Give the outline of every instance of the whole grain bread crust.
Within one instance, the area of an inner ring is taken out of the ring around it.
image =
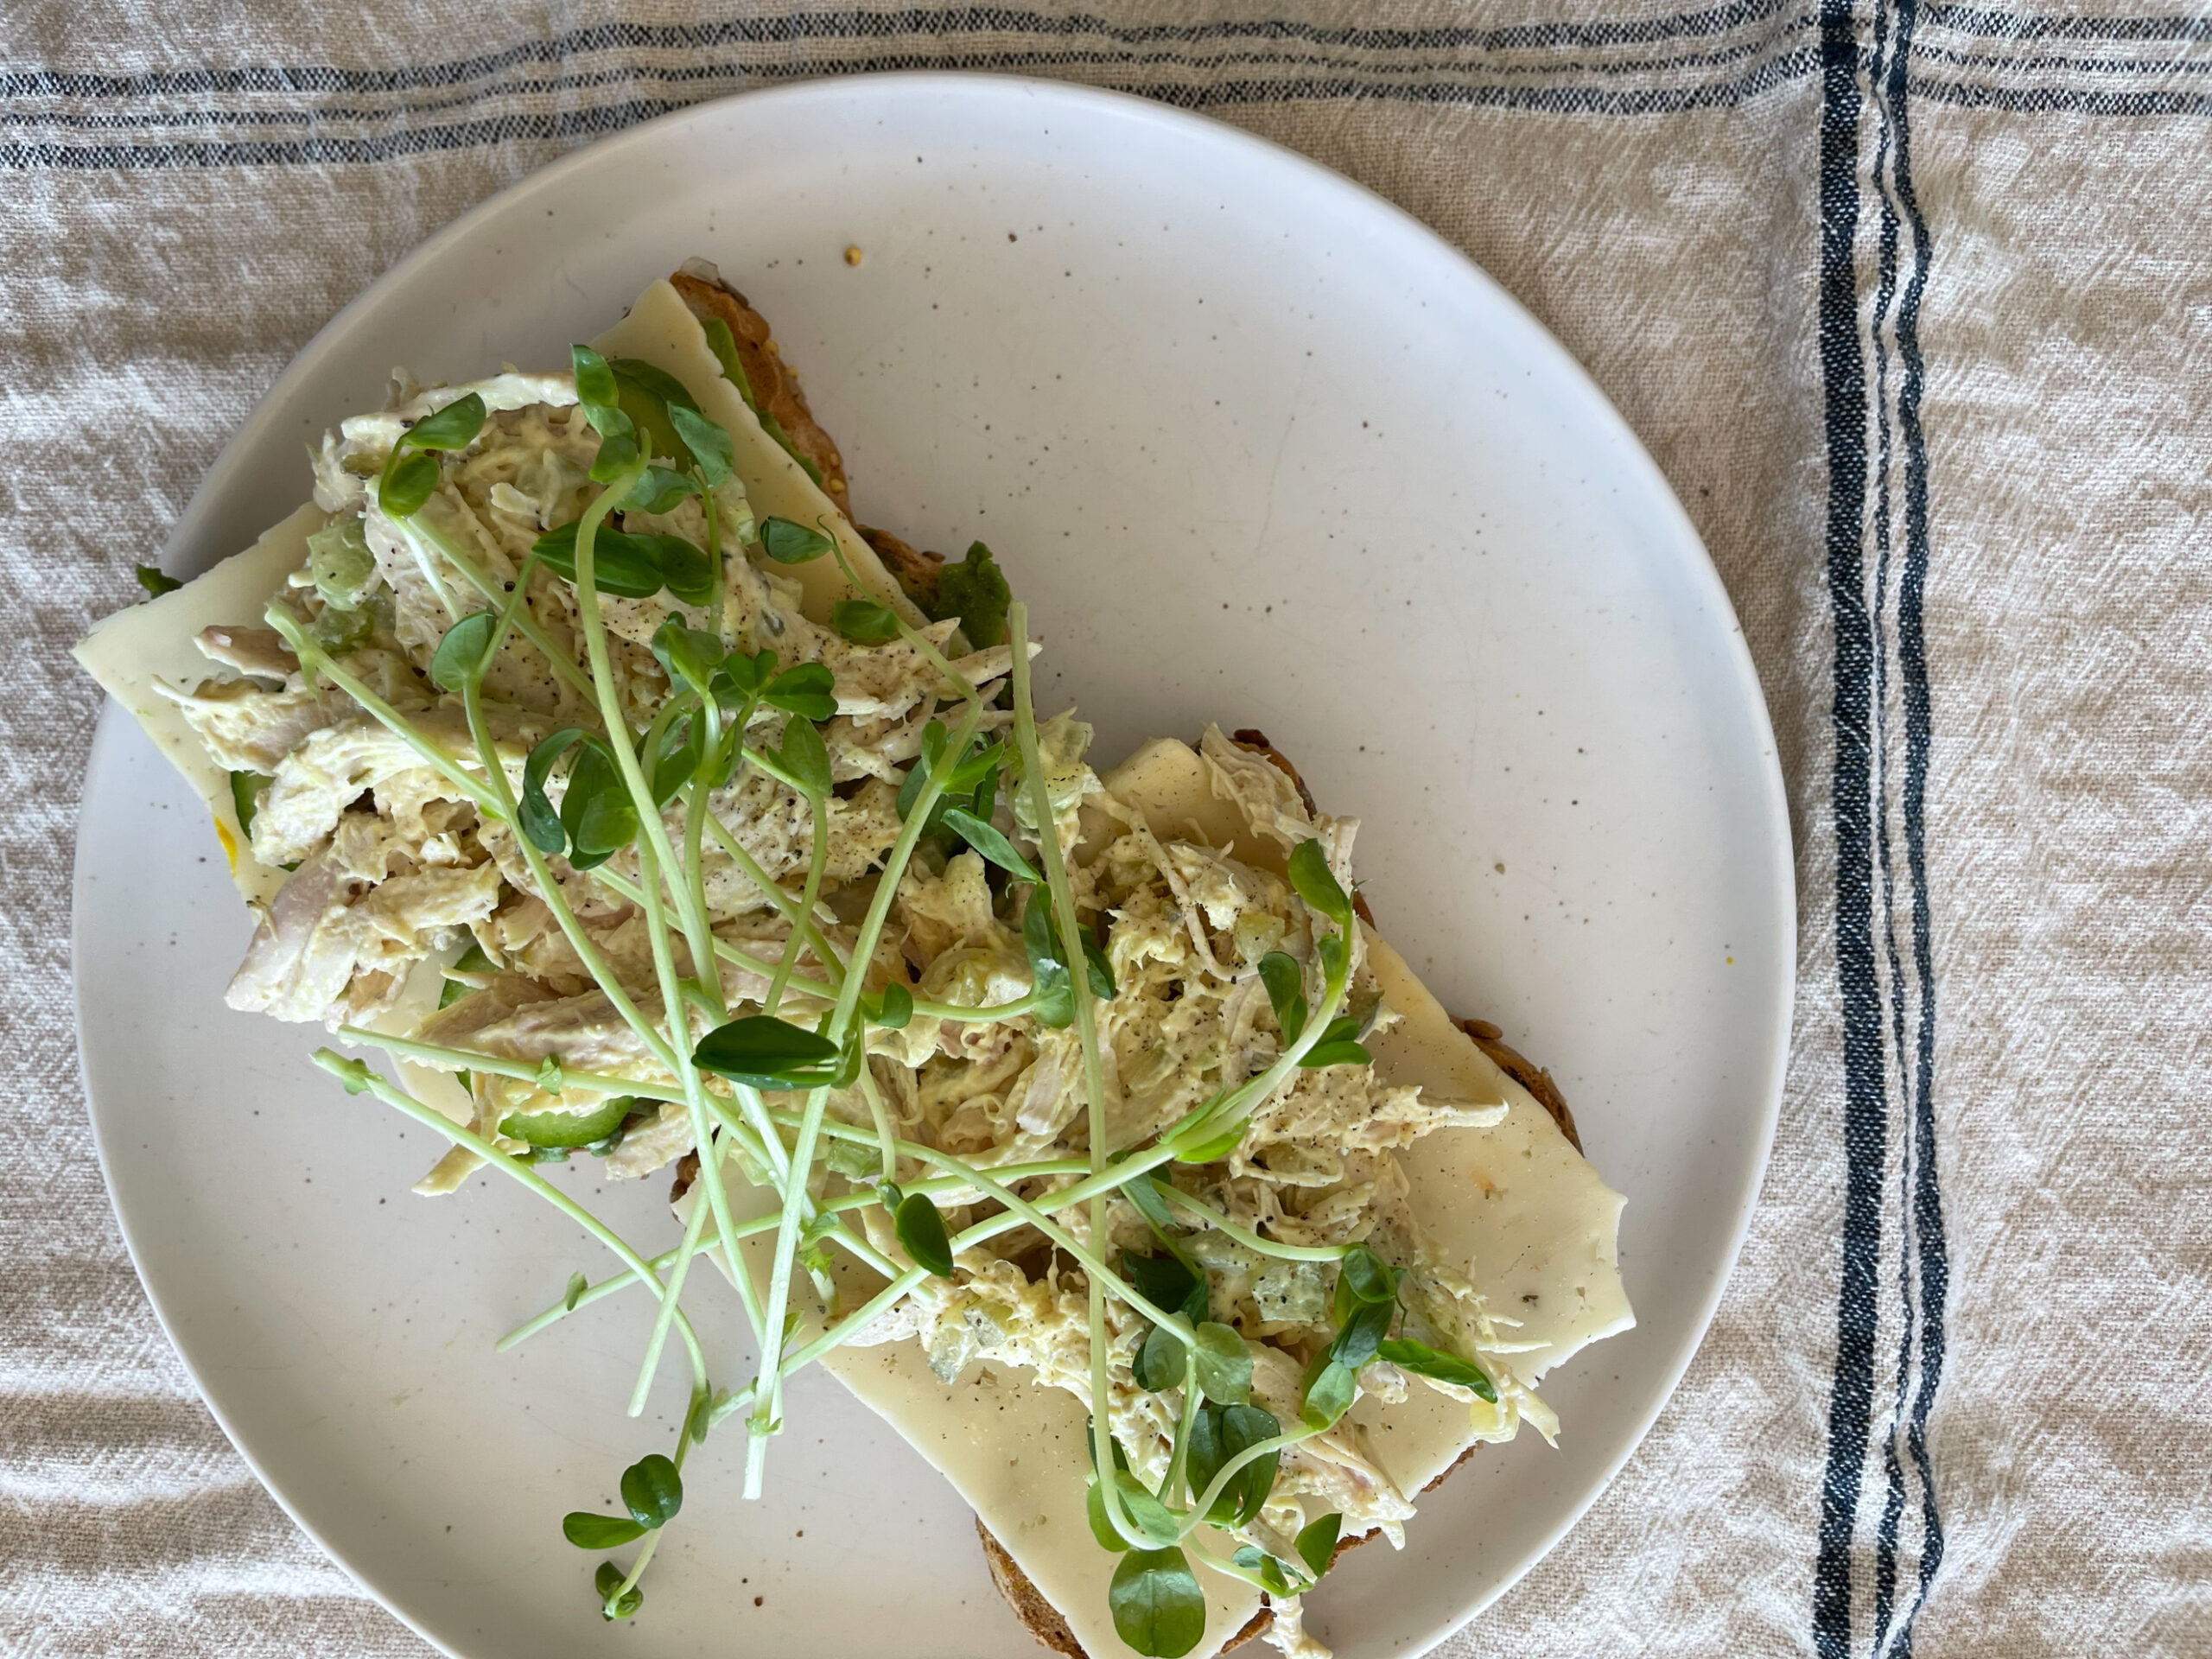
[[[814,419],[795,371],[785,361],[766,320],[738,290],[717,276],[702,274],[712,268],[699,265],[674,272],[669,280],[690,310],[703,323],[718,318],[730,328],[756,410],[772,416],[796,448],[820,474],[822,487],[841,512],[850,517],[847,478],[837,445]]]

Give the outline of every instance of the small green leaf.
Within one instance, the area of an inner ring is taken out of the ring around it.
[[[644,391],[670,408],[688,407],[696,410],[696,400],[680,378],[644,359],[626,357],[609,360],[609,366],[619,385],[625,383]]]
[[[1024,944],[1033,975],[1033,1015],[1042,1025],[1057,1029],[1070,1026],[1074,1020],[1073,991],[1066,963],[1051,925],[1048,912],[1050,899],[1043,887],[1033,887],[1026,906],[1022,928]]]
[[[902,1247],[914,1262],[936,1276],[950,1279],[955,1272],[953,1255],[941,1215],[926,1194],[907,1194],[897,1207],[894,1220],[895,1233]]]
[[[1340,1327],[1327,1352],[1338,1363],[1355,1371],[1372,1360],[1389,1330],[1395,1312],[1395,1303],[1363,1303]]]
[[[1336,923],[1340,929],[1349,932],[1351,922],[1351,904],[1330,868],[1325,850],[1319,839],[1308,839],[1293,851],[1288,861],[1288,873],[1293,887],[1311,910]]]
[[[569,1148],[588,1146],[601,1141],[618,1129],[638,1103],[632,1096],[611,1096],[583,1114],[556,1110],[531,1113],[510,1113],[499,1120],[499,1134],[540,1148]]]
[[[1142,1215],[1153,1229],[1165,1242],[1171,1231],[1171,1220],[1168,1209],[1153,1173],[1147,1172],[1126,1183],[1119,1191]]]
[[[618,511],[663,514],[681,501],[700,493],[697,481],[689,474],[662,466],[649,466],[619,504]]]
[[[811,528],[779,517],[770,516],[760,520],[757,531],[763,551],[778,563],[787,565],[804,564],[830,552],[833,543],[830,537]]]
[[[565,1084],[563,1068],[557,1058],[549,1053],[541,1058],[535,1082],[540,1090],[559,1096],[564,1090]]]
[[[1286,1046],[1295,1043],[1303,1030],[1308,1011],[1303,991],[1303,973],[1297,962],[1286,953],[1278,950],[1267,953],[1259,963],[1259,972]]]
[[[1095,1538],[1101,1547],[1114,1553],[1126,1552],[1131,1546],[1113,1525],[1106,1510],[1103,1486],[1094,1475],[1087,1488],[1086,1515]]]
[[[249,772],[234,771],[228,773],[233,808],[241,832],[249,834],[262,797],[273,782],[273,779]]]
[[[1249,1405],[1205,1405],[1194,1418],[1187,1456],[1192,1486],[1201,1494],[1227,1462],[1249,1448],[1276,1438],[1281,1432],[1278,1421],[1267,1410]],[[1206,1519],[1217,1525],[1246,1525],[1257,1516],[1272,1486],[1281,1459],[1280,1448],[1249,1461],[1226,1484]]]
[[[670,534],[656,534],[632,538],[645,545],[670,592],[684,603],[698,608],[715,605],[722,594],[722,573],[709,552],[683,537]]]
[[[777,753],[778,763],[803,793],[812,802],[820,803],[830,794],[832,784],[830,759],[819,730],[810,722],[802,718],[794,718],[786,722],[783,744]]]
[[[833,1082],[842,1058],[838,1046],[822,1036],[770,1015],[752,1015],[734,1020],[705,1034],[694,1052],[694,1063],[709,1071],[764,1090],[785,1091],[827,1085]]]
[[[642,1589],[635,1586],[616,1597],[626,1575],[615,1563],[609,1561],[601,1564],[595,1576],[594,1584],[601,1602],[602,1617],[611,1622],[632,1617],[642,1605]]]
[[[635,463],[640,452],[631,422],[618,406],[602,410],[588,405],[586,411],[595,425],[601,425],[601,442],[587,475],[594,482],[610,483]]]
[[[1408,1339],[1386,1339],[1378,1344],[1377,1357],[1402,1370],[1471,1389],[1484,1400],[1495,1403],[1497,1396],[1491,1378],[1477,1365],[1455,1355],[1440,1352],[1419,1342]]]
[[[685,685],[703,698],[709,696],[715,673],[723,668],[728,654],[716,633],[689,628],[679,617],[672,615],[663,621],[652,638],[650,647],[673,683]],[[741,656],[736,659],[750,667],[750,659]]]
[[[1043,878],[1001,830],[963,809],[954,807],[944,811],[942,823],[957,835],[985,859],[1021,880],[1041,886]]]
[[[1194,1166],[1213,1163],[1226,1158],[1241,1144],[1249,1128],[1249,1118],[1239,1118],[1206,1138],[1183,1147],[1176,1155],[1176,1161]]]
[[[901,782],[895,802],[902,823],[912,815],[933,772],[942,764],[948,733],[941,721],[932,719],[925,724],[917,756]]]
[[[702,329],[724,376],[733,385],[748,408],[755,407],[755,400],[740,357],[733,333],[726,321],[715,316],[703,322]]]
[[[1334,1424],[1352,1404],[1356,1393],[1357,1379],[1355,1370],[1325,1353],[1319,1356],[1309,1371],[1301,1402],[1301,1419],[1310,1427],[1325,1429]]]
[[[1180,1531],[1177,1517],[1129,1471],[1124,1469],[1116,1471],[1116,1489],[1127,1515],[1146,1541],[1156,1545],[1173,1544],[1177,1539]]]
[[[980,541],[972,543],[961,564],[946,564],[939,573],[937,598],[931,614],[938,620],[957,616],[970,643],[980,650],[1006,642],[1010,588],[988,547]]]
[[[479,435],[486,419],[486,408],[480,395],[471,391],[417,422],[405,432],[399,442],[407,449],[428,451],[454,451],[466,448]]]
[[[1387,1304],[1395,1301],[1403,1271],[1391,1268],[1370,1246],[1361,1243],[1351,1247],[1339,1264],[1336,1318],[1341,1324],[1351,1313],[1351,1303]]]
[[[832,672],[822,663],[799,664],[776,675],[761,693],[762,702],[810,721],[826,721],[837,713]]]
[[[535,746],[526,761],[518,809],[519,824],[533,846],[548,855],[562,853],[569,842],[559,816],[546,796],[544,786],[555,766],[569,747],[588,735],[582,728],[568,727],[556,730]]]
[[[157,566],[144,564],[135,565],[136,580],[149,596],[157,597],[181,588],[185,584],[163,572]]]
[[[1208,1399],[1222,1404],[1241,1405],[1249,1403],[1254,1363],[1243,1336],[1230,1325],[1208,1321],[1196,1325],[1197,1347],[1192,1355],[1193,1375],[1198,1386]]]
[[[573,1312],[589,1287],[586,1275],[580,1271],[572,1274],[568,1282],[563,1299],[563,1306],[566,1311]],[[588,1548],[596,1548],[601,1546],[585,1546]]]
[[[641,1527],[652,1529],[664,1525],[679,1512],[683,1499],[681,1478],[672,1461],[662,1453],[650,1453],[626,1470],[620,1480],[620,1493],[626,1507]]]
[[[458,694],[467,682],[483,671],[497,620],[495,613],[488,609],[478,611],[462,618],[446,632],[432,657],[429,669],[429,677],[440,689]]]
[[[628,1516],[618,1516],[585,1511],[569,1512],[563,1519],[562,1529],[567,1541],[579,1548],[594,1551],[616,1548],[635,1540],[649,1529]]]
[[[1087,981],[1093,997],[1101,1001],[1111,1001],[1116,995],[1116,986],[1110,963],[1103,950],[1092,938],[1086,935],[1081,939]]]
[[[667,413],[709,489],[717,488],[731,476],[733,469],[733,443],[728,430],[693,408],[671,403]]]
[[[1344,937],[1342,933],[1332,933],[1320,939],[1316,947],[1316,953],[1325,982],[1334,983],[1341,978],[1344,966],[1346,950]]]
[[[441,466],[434,455],[395,448],[378,484],[378,505],[387,516],[403,519],[419,511],[435,491],[441,476]]]
[[[585,406],[613,407],[619,403],[619,387],[613,372],[604,357],[588,345],[572,345],[572,368],[579,402]]]
[[[657,806],[665,806],[683,786],[696,775],[703,759],[705,721],[688,714],[662,728],[646,759],[650,786]]]
[[[1313,1580],[1318,1581],[1325,1575],[1332,1563],[1341,1531],[1343,1517],[1340,1512],[1333,1512],[1322,1516],[1301,1529],[1295,1537],[1295,1547]]]
[[[887,607],[869,599],[849,599],[836,601],[832,607],[832,623],[842,637],[853,643],[867,645],[880,645],[898,636],[898,619]]]
[[[1155,1393],[1181,1384],[1187,1364],[1183,1342],[1166,1327],[1154,1325],[1132,1355],[1132,1376],[1139,1388]]]
[[[579,869],[593,868],[634,841],[639,828],[637,810],[605,739],[588,734],[581,741],[580,752],[571,768],[559,816],[569,841],[569,864]]]
[[[906,984],[894,981],[884,986],[878,1011],[872,1022],[885,1029],[903,1030],[912,1020],[914,1007],[911,990]]]
[[[1238,1547],[1231,1557],[1234,1565],[1256,1576],[1273,1596],[1286,1598],[1301,1592],[1304,1584],[1294,1585],[1282,1563],[1271,1555],[1254,1546],[1246,1545]]]
[[[1108,1592],[1109,1608],[1117,1633],[1133,1650],[1151,1659],[1178,1659],[1198,1643],[1205,1634],[1206,1602],[1181,1548],[1171,1548],[1127,1553],[1117,1566]]]
[[[654,538],[632,536],[603,524],[595,532],[593,543],[594,588],[600,593],[620,597],[645,598],[657,594],[668,582]],[[576,544],[580,521],[557,527],[538,538],[531,550],[549,570],[574,584],[576,579]]]

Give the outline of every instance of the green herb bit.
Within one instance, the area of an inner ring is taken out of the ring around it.
[[[610,1622],[632,1617],[642,1605],[643,1592],[633,1586],[626,1591],[622,1588],[626,1577],[615,1563],[609,1561],[601,1563],[595,1575],[594,1585],[601,1601],[601,1616]]]
[[[480,395],[471,392],[419,421],[401,435],[390,454],[378,486],[378,505],[392,519],[406,518],[420,510],[435,489],[442,472],[435,453],[463,450],[475,439],[486,422],[486,410]]]
[[[834,1082],[842,1055],[838,1044],[772,1015],[753,1015],[729,1021],[702,1037],[692,1057],[696,1065],[760,1090],[784,1092],[826,1086]]]
[[[1178,1659],[1193,1648],[1205,1635],[1205,1600],[1182,1549],[1173,1548],[1128,1551],[1117,1566],[1109,1586],[1109,1605],[1117,1634],[1135,1652],[1153,1659]]]
[[[696,408],[671,404],[668,411],[671,423],[691,457],[708,490],[719,487],[733,475],[734,454],[731,437],[725,429],[698,411]]]
[[[1403,1370],[1468,1389],[1493,1405],[1497,1401],[1496,1389],[1490,1376],[1476,1364],[1451,1354],[1440,1352],[1417,1341],[1408,1339],[1386,1339],[1378,1344],[1377,1357]]]
[[[1192,1355],[1193,1380],[1208,1400],[1225,1405],[1243,1405],[1249,1402],[1254,1366],[1249,1349],[1243,1335],[1230,1325],[1208,1321],[1196,1325],[1196,1344]]]
[[[249,834],[262,797],[273,782],[273,779],[251,772],[232,771],[228,775],[234,812],[242,833]]]
[[[1223,1468],[1238,1456],[1281,1435],[1281,1425],[1270,1412],[1248,1404],[1204,1404],[1193,1418],[1188,1451],[1189,1479],[1193,1492],[1201,1496],[1211,1487]],[[1279,1449],[1258,1455],[1236,1470],[1204,1517],[1209,1523],[1222,1526],[1245,1526],[1257,1516],[1274,1483],[1281,1457]]]
[[[637,1539],[649,1529],[628,1515],[619,1516],[588,1511],[573,1511],[565,1516],[561,1527],[566,1541],[579,1548],[593,1551],[618,1548]]]
[[[1323,845],[1318,838],[1306,840],[1293,851],[1288,861],[1288,874],[1294,888],[1311,910],[1336,923],[1339,929],[1349,932],[1352,918],[1351,903],[1330,868]]]
[[[550,1111],[508,1114],[499,1121],[500,1135],[523,1141],[533,1147],[565,1149],[590,1146],[613,1134],[639,1103],[632,1096],[611,1096],[588,1112]]]
[[[467,680],[485,671],[498,618],[492,610],[476,611],[461,619],[444,634],[432,657],[429,669],[429,678],[442,690],[458,695]]]
[[[1343,1519],[1341,1512],[1332,1512],[1319,1518],[1300,1529],[1294,1539],[1294,1546],[1314,1581],[1318,1582],[1326,1573],[1332,1561],[1335,1549],[1340,1535]]]
[[[937,1277],[954,1277],[954,1255],[941,1215],[929,1198],[918,1192],[906,1195],[895,1209],[894,1224],[897,1237],[911,1259]]]
[[[566,1287],[563,1304],[564,1312],[573,1312],[580,1300],[589,1288],[589,1281],[582,1271],[573,1272]]]
[[[1042,886],[1043,878],[1001,830],[990,823],[960,807],[949,807],[943,811],[943,825],[957,835],[986,860],[1022,880]],[[1099,994],[1110,999],[1110,988]],[[1110,969],[1107,983],[1111,985]]]
[[[1041,1025],[1056,1029],[1067,1027],[1075,1019],[1074,994],[1063,949],[1057,939],[1049,912],[1049,899],[1044,887],[1032,888],[1023,913],[1022,937],[1032,972],[1033,1014]]]
[[[1259,972],[1286,1046],[1296,1043],[1304,1028],[1309,1010],[1303,992],[1303,973],[1297,962],[1285,952],[1276,950],[1267,953],[1259,963]]]
[[[827,666],[817,662],[798,664],[776,675],[760,693],[761,702],[810,721],[826,721],[836,714],[833,675]]]
[[[814,529],[779,517],[771,516],[760,520],[757,533],[762,550],[772,559],[784,565],[796,565],[811,562],[829,553],[834,545],[830,537]]]
[[[619,510],[626,512],[664,513],[683,500],[701,493],[699,483],[690,475],[664,466],[650,465],[619,505]]]
[[[848,599],[836,601],[832,607],[832,624],[842,637],[853,643],[870,646],[884,645],[899,634],[899,619],[887,607],[869,599]]]
[[[149,597],[157,597],[181,588],[185,584],[166,574],[156,566],[138,563],[135,568],[136,580]]]
[[[676,1466],[668,1457],[652,1452],[630,1466],[622,1475],[620,1490],[625,1503],[641,1529],[651,1529],[664,1526],[679,1512],[683,1500],[682,1481]]]
[[[1010,588],[988,547],[980,541],[973,543],[961,563],[945,565],[939,573],[937,600],[931,614],[938,620],[957,617],[971,644],[982,649],[1007,642]]]

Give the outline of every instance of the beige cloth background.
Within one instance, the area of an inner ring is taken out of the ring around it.
[[[1100,10],[524,3],[507,8],[16,3],[0,9],[0,540],[16,628],[0,664],[0,919],[16,1135],[0,1185],[0,1646],[26,1655],[418,1655],[426,1650],[295,1531],[219,1435],[152,1319],[118,1240],[92,1155],[71,1031],[67,894],[76,800],[98,700],[64,652],[93,618],[126,601],[205,466],[270,378],[331,312],[435,227],[568,148],[677,104],[791,76],[932,64],[1066,76],[1193,104],[1319,157],[1422,216],[1500,277],[1587,364],[1665,468],[1712,548],[1758,656],[1783,750],[1800,848],[1801,993],[1790,1081],[1762,1208],[1719,1319],[1674,1405],[1582,1527],[1450,1650],[1460,1654],[2212,1654],[2212,1140],[2204,1132],[2212,1037],[2212,17],[2172,12],[1747,0],[1694,10],[1503,0],[1353,8],[1289,0],[1115,0]]]

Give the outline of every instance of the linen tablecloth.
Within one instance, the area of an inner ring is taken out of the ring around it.
[[[1695,10],[1530,0],[1140,0],[981,7],[627,3],[297,8],[268,0],[21,0],[0,10],[0,547],[14,624],[0,666],[0,915],[15,1127],[0,1183],[0,1647],[24,1655],[418,1655],[426,1649],[295,1530],[219,1434],[152,1318],[121,1246],[96,1166],[73,1046],[67,894],[77,797],[99,698],[65,652],[93,619],[128,601],[201,471],[279,368],[333,311],[432,229],[570,147],[687,102],[791,78],[923,66],[1060,76],[1193,106],[1309,153],[1399,202],[1469,251],[1560,335],[1626,415],[1697,521],[1742,617],[1771,704],[1797,835],[1802,931],[1796,1036],[1778,1141],[1755,1224],[1719,1319],[1672,1407],[1586,1522],[1449,1650],[1455,1655],[2212,1653],[2212,17],[2177,11],[1862,0],[1735,0]]]

